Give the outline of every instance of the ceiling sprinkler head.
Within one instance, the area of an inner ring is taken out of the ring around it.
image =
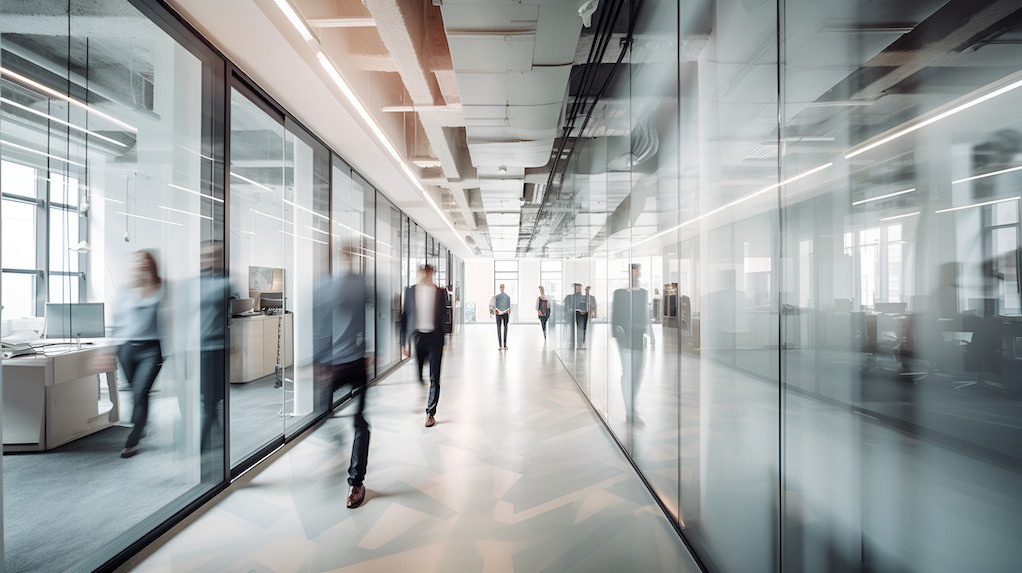
[[[506,174],[507,172],[508,171],[506,166],[501,166],[498,168],[498,172],[501,174]]]
[[[599,0],[586,0],[578,7],[578,12],[582,20],[584,28],[588,28],[591,27],[592,21],[592,16],[598,8]]]

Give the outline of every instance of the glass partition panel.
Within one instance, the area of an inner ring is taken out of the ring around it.
[[[291,435],[327,409],[328,403],[316,403],[316,395],[313,362],[318,322],[322,318],[315,313],[318,293],[315,288],[327,276],[330,257],[330,154],[327,148],[310,136],[303,128],[287,117],[285,121],[286,133],[285,141],[289,182],[284,191],[285,219],[292,223],[293,234],[284,236],[290,240],[288,256],[285,291],[285,317],[290,317],[293,340],[285,343],[293,348],[293,364],[284,368],[283,390],[286,433]]]
[[[361,248],[363,238],[364,198],[362,188],[356,187],[351,168],[335,155],[332,160],[331,219],[333,243],[333,267],[335,275],[344,272],[361,271],[362,265]],[[352,387],[345,385],[333,390],[333,399],[335,403],[350,396]],[[345,253],[354,253],[354,259],[350,264]]]
[[[282,118],[273,116],[240,88],[231,89],[230,203],[230,288],[232,312],[230,338],[230,451],[232,468],[283,435],[285,411],[284,390],[293,390],[293,313],[289,312],[287,300],[293,290],[295,209],[285,203],[285,190],[294,185],[294,148],[288,150]]]
[[[1021,53],[1015,48],[1001,51],[1018,35],[1018,5],[997,13],[982,4],[934,0],[886,4],[789,0],[785,4],[781,166],[785,179],[818,168],[820,175],[785,186],[783,196],[781,316],[785,421],[783,563],[789,571],[848,570],[918,571],[1007,570],[1016,568],[1022,553],[1014,532],[1022,529],[1022,451],[1017,420],[1022,407],[1022,333],[1018,268],[1020,160],[1022,133]],[[953,49],[940,49],[930,43],[953,32],[958,38]]]
[[[361,201],[360,242],[361,248],[358,255],[360,268],[368,289],[368,299],[366,307],[366,329],[364,334],[366,343],[366,357],[369,361],[367,372],[368,379],[373,380],[376,376],[377,348],[375,316],[376,312],[375,279],[379,238],[376,227],[376,191],[370,184],[357,173],[353,173],[353,182],[355,190],[354,200]]]
[[[3,360],[3,569],[10,572],[97,568],[224,479],[222,402],[226,292],[222,264],[207,264],[209,251],[222,250],[224,210],[222,141],[223,61],[190,37],[180,42],[128,2],[45,1],[0,3],[0,170],[3,294],[0,322],[4,343],[17,344],[19,356]],[[104,20],[117,21],[117,34],[95,24]]]
[[[384,196],[377,191],[376,196],[376,315],[376,365],[379,372],[385,372],[400,360],[400,333],[399,324],[401,313],[401,264],[401,225],[402,213]]]
[[[682,323],[675,311],[665,320],[662,310],[665,291],[673,298],[676,311],[678,280],[678,232],[673,230],[680,221],[678,124],[677,109],[678,88],[676,31],[678,12],[677,2],[660,1],[646,4],[634,23],[638,39],[632,47],[632,54],[665,53],[671,56],[655,59],[642,58],[628,69],[630,76],[631,181],[632,193],[630,216],[631,226],[630,265],[637,265],[637,277],[630,286],[632,332],[645,332],[645,338],[631,350],[632,359],[643,364],[632,364],[632,394],[631,411],[625,410],[630,426],[633,458],[671,514],[677,517],[679,510],[679,373]],[[612,343],[620,348],[628,342],[611,332]],[[613,301],[620,303],[624,299],[617,287],[613,292]]]

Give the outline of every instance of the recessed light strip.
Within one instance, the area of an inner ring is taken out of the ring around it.
[[[912,192],[916,190],[915,188],[912,188],[884,195],[866,199],[854,202],[850,205],[855,206],[863,204],[882,200],[905,194]]]
[[[15,72],[0,66],[0,76],[7,76],[16,80],[20,83],[34,88],[53,97],[60,99],[105,119],[136,134],[138,133],[138,129],[101,111],[97,110],[78,100],[65,95],[55,90]]]
[[[169,221],[162,219],[127,213],[122,211],[117,211],[114,213],[118,214],[123,215],[130,218],[134,218],[152,221],[166,224],[176,226],[182,227],[185,225],[178,223]]]
[[[225,202],[222,199],[180,186],[173,184],[168,184],[169,187],[192,194],[197,195],[203,198],[212,200],[221,203]]]
[[[1008,168],[996,171],[986,173],[965,178],[953,181],[952,184],[956,184],[990,177],[1002,174],[1022,170],[1022,166],[1018,166],[1016,167]]]
[[[331,61],[323,52],[319,51],[316,56],[323,68],[339,88],[368,126],[377,139],[384,148],[398,164],[411,183],[415,186],[444,222],[465,246],[470,252],[474,252],[462,235],[455,227],[427,192],[418,178],[405,162],[394,146],[378,124],[368,111]]]
[[[300,205],[292,201],[284,200],[284,203],[289,205],[299,210],[304,211],[312,215],[320,218],[324,220],[329,220],[329,217],[327,217],[310,209]]]
[[[299,33],[307,43],[316,39],[310,28],[297,12],[288,0],[274,0],[279,9],[282,11],[292,25]]]
[[[914,212],[882,218],[879,220],[883,222],[899,219],[915,216],[921,213],[917,211],[918,212]]]
[[[994,200],[961,206],[934,211],[937,214],[977,207],[1019,200],[1022,196],[1017,196],[1009,198]]]
[[[82,132],[102,140],[126,149],[129,147],[123,143],[108,137],[76,125],[64,120],[37,110],[6,98],[0,97],[0,103],[8,105],[57,123]]]
[[[4,140],[0,140],[0,145],[13,147],[27,152],[40,155],[59,161],[80,167],[85,168],[86,166],[80,163],[62,158],[58,156],[24,146]]]
[[[1017,80],[1009,84],[993,91],[965,102],[932,117],[891,134],[845,155],[845,159],[851,158],[883,145],[908,134],[982,103],[1014,90],[1022,86],[1022,80]]]
[[[280,222],[286,224],[292,224],[282,218],[254,209],[250,209],[249,212],[263,216]]]
[[[208,216],[197,213],[187,211],[169,207],[164,206],[160,206],[160,208],[167,210],[191,216],[193,216],[205,219],[212,221],[214,219],[210,216]]]
[[[230,175],[245,182],[268,191],[272,192],[275,191],[271,188],[246,177],[240,175],[232,171],[231,170]]]
[[[804,178],[833,166],[833,162],[829,162],[798,174],[778,183],[773,184],[751,193],[705,213],[688,220],[676,226],[657,233],[633,243],[628,247],[621,249],[615,252],[620,252],[629,248],[639,245],[680,229],[686,226],[720,212],[750,199],[761,194],[778,188]]]

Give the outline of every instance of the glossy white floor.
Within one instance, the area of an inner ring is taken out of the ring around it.
[[[497,351],[491,324],[471,325],[445,349],[440,403],[435,428],[424,428],[426,389],[417,382],[412,360],[370,390],[368,410],[372,431],[366,502],[355,511],[345,508],[346,479],[351,439],[351,419],[343,411],[213,507],[135,567],[136,571],[235,571],[242,572],[383,571],[450,572],[555,571],[699,571],[691,557],[641,481],[605,431],[535,325],[512,326],[508,351]]]

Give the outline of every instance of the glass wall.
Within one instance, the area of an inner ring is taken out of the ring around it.
[[[224,478],[222,420],[204,404],[215,403],[224,365],[224,283],[211,269],[225,242],[222,140],[224,62],[196,41],[170,35],[128,2],[0,2],[0,21],[19,23],[0,28],[0,214],[2,231],[3,441],[4,571],[64,570],[74,566],[93,569],[125,547],[124,535],[167,519]],[[116,19],[120,33],[110,34],[94,25],[98,19]]]
[[[366,338],[371,380],[400,363],[397,329],[402,290],[428,256],[447,282],[464,274],[461,263],[297,121],[155,1],[112,0],[101,2],[1,2],[0,46],[0,243],[3,361],[3,571],[112,569],[130,557],[129,547],[147,534],[169,530],[189,505],[212,497],[239,473],[326,415],[329,404],[315,401],[314,346],[322,325],[313,311],[317,286],[337,265],[341,248],[353,243],[370,292]],[[115,21],[117,34],[95,24]]]
[[[271,108],[250,90],[238,86],[231,90],[230,125],[230,237],[229,260],[230,294],[233,300],[230,328],[230,443],[231,465],[236,466],[284,437],[284,394],[294,383],[294,312],[287,312],[293,287],[295,225],[284,213],[296,211],[285,203],[285,191],[293,188],[294,168],[287,168],[295,157],[287,145],[283,114]]]
[[[1016,38],[1019,7],[955,2],[854,2],[686,0],[625,2],[615,32],[633,31],[633,44],[610,80],[551,197],[565,210],[565,232],[540,245],[558,258],[561,286],[540,272],[555,304],[556,351],[709,569],[727,571],[939,571],[1012,569],[1021,556],[1012,534],[1022,528],[1022,455],[1014,421],[1022,409],[1022,306],[1018,256],[1022,59]]]

